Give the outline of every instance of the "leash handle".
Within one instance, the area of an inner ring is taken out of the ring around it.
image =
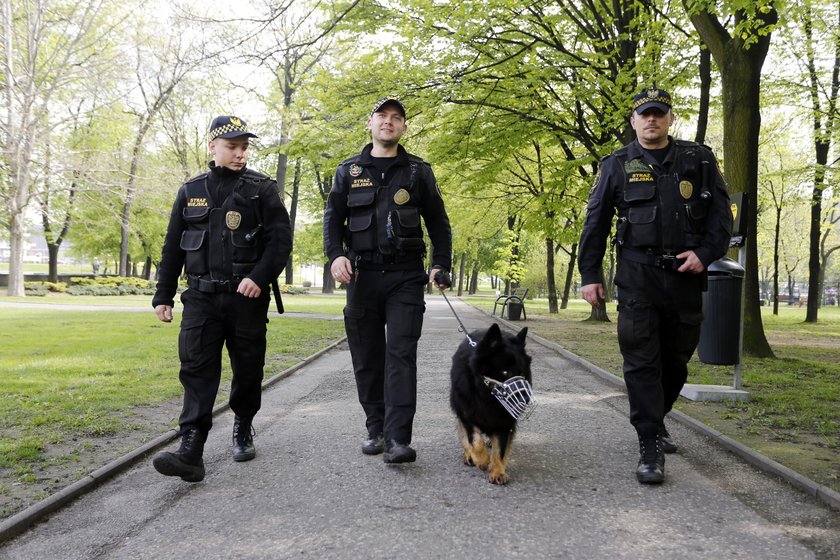
[[[440,292],[449,306],[452,312],[459,324],[459,331],[463,332],[470,346],[475,347],[477,343],[470,338],[464,325],[460,318],[455,311],[453,307],[445,293],[444,289],[439,287]]]

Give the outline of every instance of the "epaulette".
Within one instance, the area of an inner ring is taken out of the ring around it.
[[[343,161],[339,164],[339,166],[343,166],[358,162],[360,155],[356,155],[348,158]]]
[[[674,141],[675,145],[683,147],[694,147],[699,145],[701,145],[693,141],[678,139],[674,139]]]
[[[604,161],[607,158],[614,156],[622,156],[626,155],[629,149],[629,145],[626,145],[600,158],[600,161]]]
[[[184,182],[184,185],[192,183],[197,181],[202,180],[209,174],[209,170],[205,172],[201,173],[191,178]]]
[[[242,174],[243,179],[253,184],[258,184],[267,179],[271,179],[270,177],[264,174],[246,167]]]
[[[407,156],[410,162],[416,163],[420,163],[425,164],[430,166],[432,164],[430,164],[418,156],[411,154],[407,154]]]

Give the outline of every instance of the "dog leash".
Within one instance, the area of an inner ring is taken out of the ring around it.
[[[476,342],[472,340],[467,332],[466,328],[458,315],[455,311],[453,307],[445,293],[444,289],[439,287],[440,292],[443,296],[446,302],[449,306],[452,312],[459,324],[459,332],[463,332],[470,346],[474,347],[476,346]]]

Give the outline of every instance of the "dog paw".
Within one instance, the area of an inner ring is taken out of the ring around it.
[[[471,466],[475,466],[475,464],[470,453],[466,451],[465,450],[463,457],[463,461],[465,465]]]
[[[500,485],[504,485],[508,484],[509,480],[509,476],[504,472],[499,473],[491,472],[488,477],[489,481],[493,484]]]

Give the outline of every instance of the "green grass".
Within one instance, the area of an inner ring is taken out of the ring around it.
[[[771,308],[762,308],[765,331],[777,359],[759,359],[745,356],[742,365],[742,388],[749,392],[749,403],[702,403],[680,399],[676,407],[727,435],[757,450],[820,483],[840,492],[840,352],[840,308],[822,307],[818,324],[804,323],[806,309],[797,307],[782,307],[778,316],[773,316]],[[549,315],[547,299],[526,301],[527,320],[523,326],[616,375],[622,376],[622,360],[617,341],[615,304],[609,304],[610,323],[588,322],[590,306],[581,300],[570,302],[569,308],[555,315]],[[733,386],[735,366],[715,366],[701,363],[695,356],[689,366],[689,383]],[[465,297],[466,301],[490,313],[495,298],[489,297]]]
[[[3,343],[0,349],[0,503],[14,485],[42,482],[50,477],[51,469],[81,461],[90,445],[127,436],[149,439],[176,425],[182,391],[178,378],[178,319],[172,324],[160,323],[152,312],[84,311],[36,308],[4,308],[0,316]],[[283,317],[270,319],[268,327],[267,377],[281,371],[343,336],[343,322],[338,320]],[[226,401],[230,376],[228,361],[225,356],[222,386],[218,401]]]

